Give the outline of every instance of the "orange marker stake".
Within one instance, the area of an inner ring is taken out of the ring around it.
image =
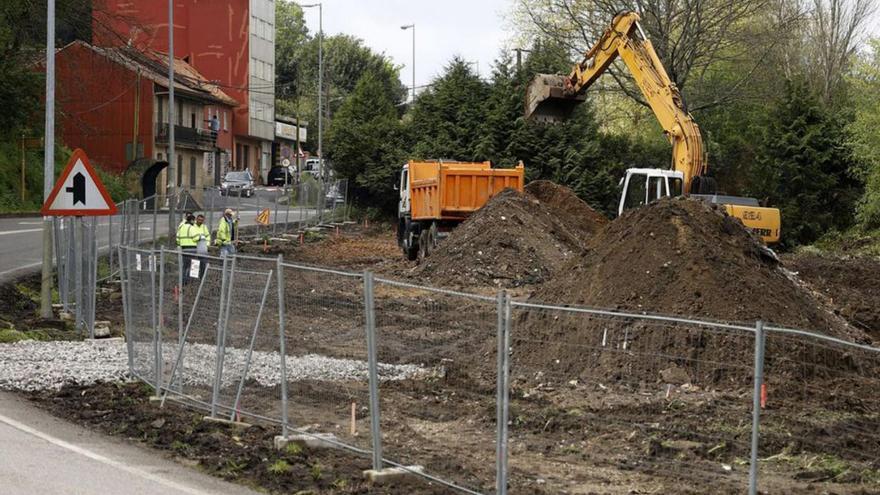
[[[766,406],[767,398],[767,388],[766,383],[761,384],[760,405],[763,410]]]

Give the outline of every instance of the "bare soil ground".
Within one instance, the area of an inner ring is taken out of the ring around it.
[[[767,319],[862,342],[872,342],[870,281],[860,262],[785,258],[782,265],[799,273],[800,279],[789,275],[733,220],[701,202],[669,201],[635,211],[608,225],[599,218],[587,228],[575,225],[580,216],[560,214],[562,191],[539,185],[529,195],[497,195],[499,208],[476,214],[423,264],[404,261],[390,226],[352,227],[269,246],[268,255],[284,254],[285,261],[358,271],[369,269],[383,277],[418,284],[430,283],[489,295],[509,286],[519,298],[558,304],[584,304],[637,311],[675,313],[725,320]],[[682,330],[667,340],[657,327],[561,318],[548,314],[523,312],[514,316],[510,436],[511,494],[740,494],[746,486],[751,412],[750,339]],[[376,295],[380,362],[413,363],[442,370],[436,378],[382,384],[382,423],[388,457],[425,465],[432,474],[490,492],[494,470],[496,323],[493,304],[429,291],[379,283]],[[787,358],[768,362],[769,399],[762,419],[761,493],[880,494],[880,441],[880,401],[875,362],[830,351],[816,355],[778,341],[772,351]],[[102,385],[38,399],[63,416],[121,433],[198,462],[205,470],[277,491],[313,490],[320,493],[372,493],[357,480],[366,460],[353,456],[307,452],[291,456],[265,450],[273,430],[258,428],[246,437],[195,421],[199,413],[145,405],[137,386]],[[291,276],[285,291],[298,309],[289,327],[300,329],[287,348],[362,359],[362,291],[357,279]],[[348,404],[365,396],[364,383],[332,385],[300,382],[291,389],[298,400],[295,421],[312,421],[345,437]],[[602,329],[626,342],[659,346],[649,361],[636,352],[589,350]],[[277,389],[250,395],[251,407],[277,415]],[[388,493],[449,493],[434,486],[390,487]],[[267,466],[281,458],[292,467],[288,478],[267,474]],[[313,464],[328,474],[307,487]],[[127,414],[105,413],[129,401],[137,402]],[[241,251],[261,255],[264,247],[250,244]],[[717,364],[743,362],[743,369],[727,369]],[[357,410],[357,424],[368,422],[365,411]],[[152,429],[159,416],[167,422]],[[343,490],[331,484],[345,479]]]

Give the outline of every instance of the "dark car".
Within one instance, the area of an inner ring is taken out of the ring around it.
[[[287,167],[278,166],[270,169],[267,178],[267,185],[274,186],[282,186],[289,185],[294,183],[294,178]]]
[[[221,195],[237,195],[247,197],[253,196],[254,192],[254,181],[249,171],[231,171],[226,174],[221,184]]]

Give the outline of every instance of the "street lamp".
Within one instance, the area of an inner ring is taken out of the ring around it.
[[[318,105],[317,109],[318,117],[318,157],[319,155],[318,167],[319,177],[322,184],[324,179],[323,172],[323,154],[322,150],[323,128],[322,104],[323,82],[323,41],[322,18],[322,3],[315,3],[313,4],[304,4],[300,6],[303,8],[312,8],[317,7],[319,11],[319,52],[318,59],[319,63],[318,84]]]
[[[415,24],[410,24],[401,26],[402,30],[412,29],[412,89],[412,102],[414,105],[416,88],[415,85]]]

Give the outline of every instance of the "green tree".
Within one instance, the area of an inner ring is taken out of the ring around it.
[[[404,146],[400,123],[394,101],[388,91],[386,74],[368,70],[359,79],[350,96],[343,102],[329,128],[327,153],[339,177],[349,179],[354,186],[354,194],[367,204],[390,209],[396,204],[397,195],[393,189],[395,175],[404,159],[403,150]]]
[[[779,207],[782,213],[783,245],[788,246],[813,242],[829,230],[847,228],[852,222],[855,203],[861,192],[859,184],[851,172],[854,167],[854,160],[847,142],[843,115],[834,114],[822,105],[817,94],[803,81],[791,81],[787,86],[786,94],[770,113],[754,169],[755,193],[773,206]]]
[[[868,42],[871,50],[863,55],[857,62],[849,83],[852,88],[853,101],[855,109],[854,118],[848,127],[853,151],[859,162],[856,171],[858,175],[865,183],[865,192],[858,205],[857,219],[862,227],[870,229],[880,228],[880,38],[876,38]]]
[[[443,74],[433,81],[431,87],[420,95],[415,102],[411,114],[411,132],[416,138],[412,151],[415,158],[428,159],[447,159],[465,161],[482,161],[490,158],[481,153],[479,147],[481,134],[486,113],[486,102],[490,94],[488,85],[480,79],[467,62],[456,56],[446,67]]]

